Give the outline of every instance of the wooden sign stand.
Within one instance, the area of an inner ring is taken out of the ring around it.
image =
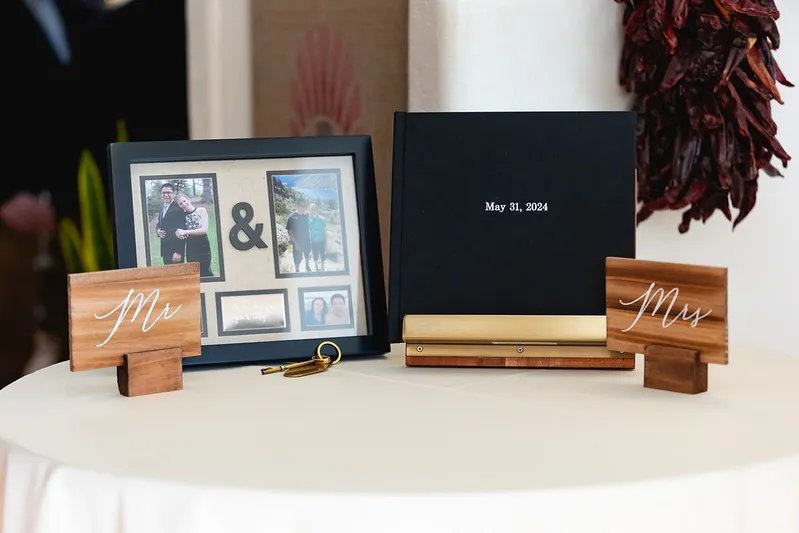
[[[131,397],[183,390],[183,358],[201,355],[201,311],[199,262],[164,266],[116,270],[68,275],[70,353],[70,371],[80,371],[116,367],[118,390],[121,395]]]
[[[723,268],[648,261],[620,258],[606,258],[607,348],[643,353],[645,358],[644,387],[687,394],[705,393],[708,389],[708,364],[728,364],[727,277],[727,269]]]
[[[123,355],[123,364],[117,367],[117,381],[120,394],[130,397],[182,390],[183,386],[182,357],[182,348],[171,348],[132,353]]]
[[[688,394],[696,394],[706,392],[708,388],[708,364],[701,361],[699,351],[655,345],[648,345],[644,353],[645,360],[644,369],[644,387]]]

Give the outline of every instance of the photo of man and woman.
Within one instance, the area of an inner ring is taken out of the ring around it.
[[[219,224],[218,220],[215,176],[206,174],[201,177],[193,175],[142,177],[142,187],[143,209],[147,238],[146,244],[147,266],[157,266],[188,262],[199,262],[201,281],[224,281],[224,272],[219,239]]]
[[[303,306],[302,319],[302,330],[319,329],[330,329],[349,328],[353,327],[353,314],[350,289],[345,286],[340,287],[327,287],[308,289],[299,289],[300,300]]]
[[[336,170],[325,171],[294,171],[268,172],[267,176],[270,184],[270,201],[272,208],[273,244],[277,277],[313,276],[349,273],[341,202],[340,173]]]

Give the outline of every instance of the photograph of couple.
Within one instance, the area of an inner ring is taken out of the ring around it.
[[[270,191],[276,271],[276,277],[317,276],[348,273],[348,267],[343,216],[341,210],[340,176],[337,170],[320,171],[290,171],[268,172]]]
[[[341,287],[325,287],[299,290],[301,302],[303,306],[302,323],[302,330],[319,329],[330,329],[349,328],[353,327],[351,296],[349,287],[343,286]]]
[[[224,281],[220,244],[218,240],[218,222],[215,180],[213,175],[193,176],[178,175],[142,178],[146,233],[149,237],[147,244],[147,266],[157,266],[188,262],[200,263],[200,273],[202,281]]]

